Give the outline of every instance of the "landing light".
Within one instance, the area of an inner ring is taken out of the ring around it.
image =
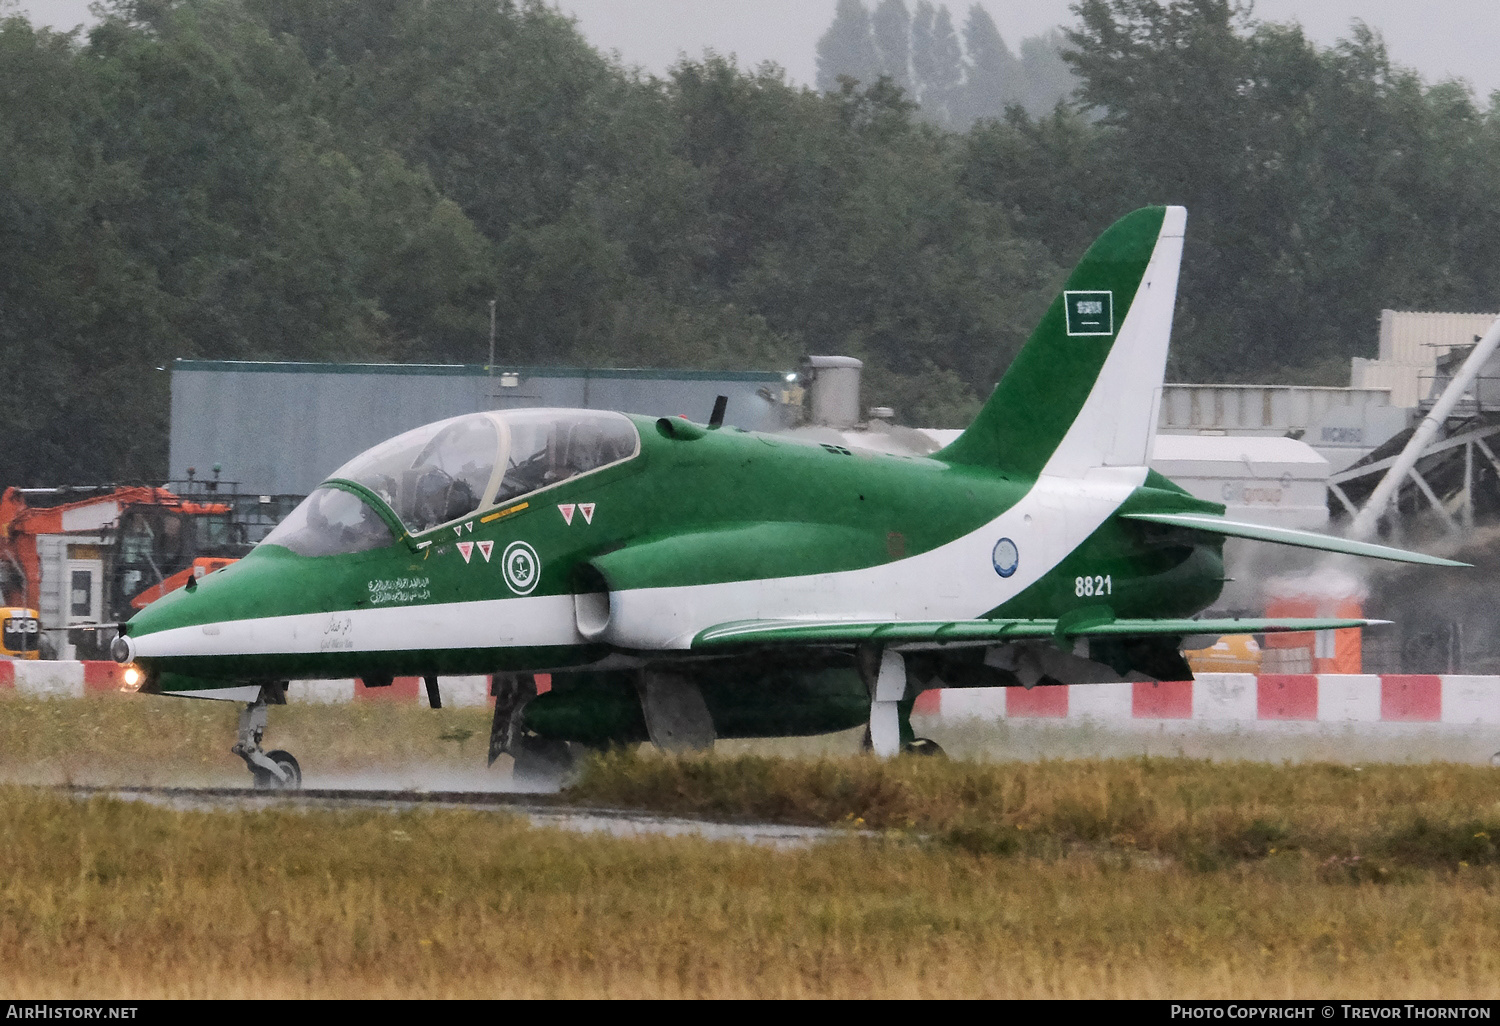
[[[137,692],[143,683],[145,675],[142,670],[134,665],[126,666],[122,674],[122,682],[121,691],[130,693]]]
[[[110,647],[110,655],[117,662],[121,664],[132,664],[135,652],[133,643],[130,638],[122,633],[113,640]]]

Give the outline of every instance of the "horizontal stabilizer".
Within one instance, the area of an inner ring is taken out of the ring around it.
[[[1387,546],[1333,537],[1313,532],[1232,521],[1205,514],[1177,513],[1123,513],[1120,518],[1188,528],[1209,533],[1331,552],[1410,563],[1451,567],[1466,567],[1470,564]]]
[[[1334,630],[1381,624],[1388,621],[1339,618],[1240,618],[1231,619],[1121,619],[1088,622],[1072,626],[1054,619],[945,621],[880,621],[752,620],[720,624],[700,632],[693,640],[692,649],[709,649],[751,644],[810,644],[839,645],[880,644],[899,646],[977,646],[1032,639],[1093,637],[1204,636]]]

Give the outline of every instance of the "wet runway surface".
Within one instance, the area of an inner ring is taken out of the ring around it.
[[[821,842],[865,835],[845,829],[762,823],[730,823],[661,816],[635,810],[572,807],[546,794],[489,791],[423,791],[308,788],[292,792],[223,787],[151,787],[63,785],[54,789],[81,798],[104,797],[143,802],[179,811],[256,811],[278,809],[348,809],[369,808],[393,811],[452,809],[493,812],[525,818],[533,827],[561,829],[581,833],[605,833],[615,837],[690,836],[783,849],[805,848]]]

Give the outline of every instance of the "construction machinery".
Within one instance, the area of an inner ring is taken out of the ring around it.
[[[12,658],[102,658],[114,634],[113,625],[125,621],[151,601],[241,557],[295,504],[295,497],[240,495],[232,482],[222,482],[191,478],[163,487],[144,485],[6,489],[0,499],[0,606],[17,607],[6,616],[5,656]]]
[[[41,636],[39,615],[35,609],[12,607],[0,607],[0,659],[11,659],[34,660],[40,658],[40,640]]]

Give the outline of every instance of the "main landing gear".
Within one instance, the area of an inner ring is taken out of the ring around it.
[[[565,784],[575,772],[577,763],[577,747],[567,742],[540,738],[527,731],[524,725],[524,711],[527,704],[538,696],[534,674],[495,674],[492,680],[492,691],[495,701],[487,764],[492,766],[501,755],[510,754],[514,761],[512,780],[519,788],[552,790]]]
[[[871,711],[864,747],[884,759],[900,754],[942,757],[946,755],[937,743],[929,739],[916,737],[910,721],[915,695],[910,684],[904,657],[895,650],[866,647],[856,653],[857,665],[871,698]]]
[[[258,789],[277,790],[296,790],[302,786],[302,774],[297,760],[288,752],[281,750],[264,751],[261,744],[267,725],[269,705],[285,705],[286,686],[285,682],[262,686],[256,701],[247,705],[240,714],[237,741],[231,750],[244,760],[252,775],[254,787]]]

